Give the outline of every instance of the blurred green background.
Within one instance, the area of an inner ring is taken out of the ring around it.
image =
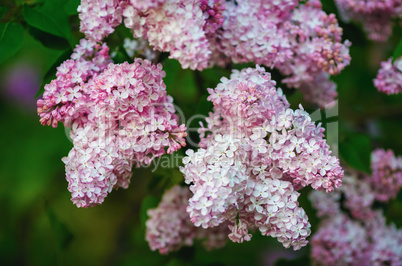
[[[278,265],[293,265],[308,264],[309,247],[297,252],[284,249],[276,240],[255,234],[251,242],[240,244],[229,243],[224,249],[208,252],[198,243],[193,248],[185,248],[168,256],[162,256],[150,250],[145,240],[146,209],[156,206],[164,189],[182,182],[183,178],[177,168],[159,169],[153,174],[151,168],[134,170],[129,189],[115,191],[108,196],[102,205],[87,209],[79,209],[70,202],[62,159],[72,147],[61,124],[57,129],[41,126],[36,111],[35,95],[42,85],[44,77],[47,83],[53,78],[52,65],[60,65],[59,58],[71,53],[71,49],[82,36],[78,31],[78,19],[74,9],[80,1],[54,1],[62,4],[71,32],[50,33],[40,25],[33,26],[21,17],[23,1],[4,0],[0,6],[1,30],[9,19],[24,27],[16,47],[21,45],[17,52],[0,63],[0,110],[1,114],[0,137],[0,259],[3,265],[272,265],[279,257]],[[381,44],[368,41],[358,25],[340,23],[344,30],[344,37],[352,42],[351,52],[352,62],[341,74],[333,78],[338,86],[339,99],[337,116],[325,119],[325,111],[320,112],[324,125],[337,121],[339,137],[339,151],[343,166],[369,172],[370,151],[374,148],[393,149],[397,155],[402,155],[402,95],[385,96],[375,89],[372,82],[382,61],[391,56],[402,35],[401,28],[396,27],[390,40]],[[215,87],[221,77],[230,75],[230,70],[216,68],[198,72],[182,70],[176,61],[163,59],[164,70],[167,74],[165,81],[169,93],[175,98],[175,102],[184,112],[186,118],[196,114],[207,114],[212,106],[206,100],[206,87]],[[402,226],[402,197],[400,192],[398,198],[390,202],[384,209],[388,220]],[[311,114],[318,109],[304,101],[302,94],[294,90],[284,89],[292,106],[296,108],[300,102]],[[307,198],[309,188],[301,190],[300,204],[307,211],[314,233],[319,223]],[[118,47],[128,31],[120,30],[110,38],[111,46]],[[336,13],[334,2],[323,1],[325,11]],[[273,77],[278,80],[282,77],[274,70]],[[29,5],[44,1],[24,1]],[[196,128],[199,121],[193,121],[191,125]]]

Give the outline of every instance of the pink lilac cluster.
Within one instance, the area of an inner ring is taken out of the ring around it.
[[[331,219],[323,220],[317,233],[312,237],[311,244],[312,251],[311,252],[311,257],[313,261],[312,265],[369,265],[367,260],[365,262],[365,254],[368,248],[368,237],[366,232],[362,225],[359,222],[350,220],[345,214],[338,214]]]
[[[85,34],[86,38],[97,42],[101,42],[103,38],[114,32],[114,28],[121,24],[122,20],[122,11],[120,3],[120,0],[81,0],[81,3],[78,8],[80,23],[80,31]]]
[[[276,83],[265,70],[257,65],[255,69],[249,68],[233,72],[230,79],[222,78],[216,89],[208,89],[210,95],[208,99],[214,103],[214,109],[206,120],[208,125],[199,129],[201,139],[198,151],[188,150],[183,161],[184,165],[181,169],[185,176],[186,183],[191,184],[190,188],[194,195],[189,201],[188,211],[194,225],[209,229],[227,222],[231,231],[229,238],[235,242],[249,241],[251,237],[249,230],[259,229],[263,235],[275,237],[286,247],[292,246],[296,250],[307,244],[306,238],[310,233],[310,225],[306,214],[297,201],[299,194],[296,190],[311,184],[314,189],[331,191],[340,185],[343,172],[336,157],[332,156],[329,147],[323,137],[324,129],[314,124],[307,113],[301,108],[295,111],[289,108],[289,104],[281,90],[275,88]]]
[[[328,15],[322,11],[320,1],[310,1],[305,4],[298,5],[298,1],[285,0],[272,2],[260,1],[243,1],[228,2],[224,14],[226,18],[223,24],[222,29],[218,30],[218,38],[214,38],[213,48],[214,48],[212,61],[219,65],[224,65],[230,62],[239,63],[252,62],[278,68],[282,73],[288,77],[283,80],[288,86],[303,89],[309,99],[323,107],[334,100],[337,95],[335,91],[335,86],[329,79],[329,74],[336,75],[350,63],[349,49],[350,41],[342,42],[342,30],[339,26],[334,14]],[[312,94],[319,97],[311,97]]]
[[[154,49],[159,51],[170,52],[170,58],[178,59],[184,68],[188,68],[201,70],[207,67],[208,61],[211,53],[206,35],[213,34],[223,23],[224,18],[223,13],[225,6],[223,0],[214,0],[210,1],[204,0],[154,0],[150,1],[140,0],[127,0],[89,1],[87,0],[82,2],[78,9],[81,22],[80,29],[85,34],[88,39],[99,41],[114,31],[114,28],[120,24],[123,19],[126,27],[132,30],[135,38],[144,38],[148,40],[150,44]]]
[[[377,211],[372,219],[361,221],[353,220],[344,214],[339,214],[323,221],[317,233],[312,237],[311,244],[311,257],[313,261],[312,265],[326,265],[330,266],[334,265],[387,265],[398,266],[402,264],[402,230],[397,230],[393,224],[387,226],[382,213]]]
[[[397,194],[402,187],[402,156],[395,156],[392,150],[387,151],[380,149],[373,151],[371,158],[372,178],[368,179],[371,186],[375,192],[375,196],[376,200],[384,202],[396,197]]]
[[[72,201],[79,207],[93,206],[102,203],[107,194],[114,188],[127,188],[130,180],[132,167],[150,163],[155,157],[159,157],[166,152],[171,153],[186,144],[184,138],[186,134],[184,125],[179,126],[177,117],[172,103],[173,99],[166,94],[166,89],[162,79],[166,75],[159,65],[154,65],[146,60],[136,59],[133,64],[124,63],[120,65],[109,63],[107,54],[108,50],[105,44],[101,47],[96,46],[100,51],[94,52],[90,42],[83,40],[76,48],[71,60],[64,62],[58,69],[57,78],[45,87],[43,100],[38,100],[38,112],[41,117],[42,124],[51,124],[56,128],[58,120],[72,129],[70,133],[74,146],[67,157],[63,158],[66,168],[66,178],[69,184],[68,188],[72,195]],[[89,48],[95,57],[90,59]]]
[[[242,0],[234,1],[212,0],[155,0],[151,1],[137,0],[110,0],[105,3],[96,1],[87,1],[80,6],[81,30],[86,33],[87,38],[99,41],[113,30],[115,26],[121,22],[123,16],[125,26],[132,30],[135,38],[145,38],[156,51],[170,52],[170,58],[177,59],[184,68],[201,70],[214,65],[225,66],[231,62],[236,63],[252,62],[278,68],[287,77],[282,81],[291,87],[300,88],[307,94],[307,98],[323,107],[336,97],[335,86],[329,79],[329,75],[336,75],[350,63],[349,49],[350,41],[342,41],[342,31],[334,15],[323,12],[319,0],[312,0],[301,4],[296,0],[265,1],[261,0],[254,1]],[[99,29],[104,25],[105,29]]]
[[[165,192],[162,199],[157,208],[148,210],[148,214],[149,218],[146,223],[146,239],[150,246],[151,250],[158,250],[162,254],[166,254],[170,252],[178,250],[181,246],[189,246],[193,245],[194,239],[203,239],[205,247],[208,249],[218,248],[224,246],[227,240],[228,229],[224,227],[205,229],[195,227],[190,220],[190,218],[186,210],[191,193],[188,187],[181,187],[176,185]]]
[[[200,0],[200,5],[201,9],[203,12],[206,22],[203,28],[206,34],[215,33],[217,29],[219,29],[222,25],[224,21],[223,12],[225,9],[224,1],[222,0]]]
[[[313,191],[310,195],[310,199],[317,210],[318,217],[323,218],[322,225],[312,240],[312,258],[315,265],[402,265],[402,230],[397,230],[394,225],[387,226],[383,214],[373,208],[375,201],[387,201],[395,197],[401,187],[400,182],[401,166],[402,158],[396,158],[392,151],[376,150],[372,154],[372,176],[357,173],[343,177],[342,186],[329,197],[318,191]]]
[[[371,157],[371,163],[372,175],[357,173],[352,175],[348,175],[343,178],[343,185],[335,192],[330,195],[318,192],[311,192],[310,198],[314,206],[318,211],[318,216],[323,217],[331,216],[339,212],[340,209],[347,208],[349,215],[355,219],[371,219],[374,215],[374,211],[372,207],[375,201],[386,202],[396,197],[402,186],[402,157],[396,157],[391,150],[385,151],[381,149],[377,149],[372,152]]]
[[[145,9],[139,9],[135,6],[129,4],[123,5],[124,10],[123,13],[125,26],[132,30],[135,38],[141,37],[145,37],[156,50],[170,52],[170,57],[178,60],[181,64],[183,68],[188,68],[201,70],[207,67],[207,63],[211,52],[209,49],[208,41],[205,34],[204,27],[206,23],[199,1],[189,0],[170,0],[164,2],[156,7]]]
[[[392,18],[401,19],[402,17],[402,2],[399,0],[337,0],[335,1],[340,12],[345,21],[353,20],[362,24],[364,29],[368,35],[368,38],[375,41],[386,41],[392,33],[392,25],[393,27]]]
[[[381,63],[381,67],[378,72],[376,79],[374,79],[374,84],[377,89],[381,92],[388,94],[393,94],[402,93],[402,57],[398,57],[393,63],[391,58]]]
[[[37,101],[37,111],[40,116],[40,123],[43,125],[51,125],[56,128],[59,122],[70,124],[72,120],[80,116],[77,112],[77,104],[87,101],[84,92],[83,85],[106,68],[108,64],[112,62],[109,56],[109,48],[104,44],[101,46],[95,42],[82,39],[75,49],[70,59],[65,61],[57,68],[56,79],[52,80],[50,84],[45,85],[42,99]]]

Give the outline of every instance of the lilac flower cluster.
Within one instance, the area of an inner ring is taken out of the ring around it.
[[[175,186],[165,192],[161,201],[157,208],[148,210],[148,214],[149,218],[146,223],[146,238],[152,250],[158,250],[162,254],[166,254],[170,252],[178,250],[181,246],[189,246],[193,245],[194,239],[204,239],[204,244],[207,249],[218,248],[224,246],[227,240],[228,228],[223,226],[217,228],[205,229],[195,227],[191,222],[188,214],[186,210],[191,193],[189,189],[185,187]]]
[[[402,2],[399,0],[335,0],[336,3],[341,15],[345,21],[353,20],[362,24],[364,29],[368,35],[368,38],[375,41],[386,41],[392,33],[392,25],[393,27],[392,19],[402,19]]]
[[[126,4],[122,4],[124,9],[123,13],[125,26],[133,31],[135,37],[145,37],[156,50],[170,52],[170,57],[179,60],[183,68],[188,68],[201,70],[206,68],[210,52],[208,48],[208,42],[203,29],[206,22],[199,2],[191,0],[172,0],[164,2],[154,7],[143,9],[139,9],[134,5]]]
[[[248,230],[258,228],[262,234],[276,237],[286,247],[292,246],[296,250],[307,244],[306,238],[310,233],[310,226],[306,214],[297,201],[299,194],[296,190],[311,184],[314,189],[331,191],[340,185],[343,172],[336,157],[332,156],[329,147],[323,138],[323,128],[314,125],[309,116],[301,107],[295,111],[289,108],[289,104],[280,89],[275,89],[275,81],[270,79],[270,74],[265,72],[264,68],[256,67],[233,72],[230,79],[223,78],[215,90],[208,89],[210,95],[208,99],[214,103],[214,110],[207,119],[208,125],[199,129],[201,137],[200,148],[197,152],[188,149],[182,163],[186,164],[181,169],[185,176],[185,180],[194,194],[187,209],[194,224],[206,228],[212,228],[228,222],[231,230],[230,239],[235,242],[249,241],[251,237]]]
[[[155,157],[159,157],[166,152],[171,153],[186,144],[184,138],[186,134],[184,125],[179,126],[172,102],[172,98],[166,94],[165,86],[162,79],[166,74],[161,69],[161,65],[153,65],[148,60],[135,59],[133,64],[124,63],[120,65],[111,64],[108,58],[108,49],[105,44],[101,47],[90,41],[82,40],[75,50],[71,60],[67,60],[58,68],[57,79],[46,85],[42,100],[38,100],[38,112],[41,117],[41,124],[51,124],[56,127],[58,121],[63,122],[65,126],[72,128],[70,133],[74,146],[67,157],[63,158],[66,168],[66,178],[69,184],[68,188],[72,195],[72,201],[79,207],[93,206],[102,203],[104,199],[113,188],[128,188],[132,167],[150,163]]]
[[[217,49],[230,60],[236,63],[245,62],[254,62],[277,68],[286,75],[292,75],[283,81],[293,87],[299,87],[303,83],[313,81],[315,76],[322,72],[337,74],[350,62],[349,50],[350,42],[341,43],[342,30],[338,25],[334,14],[328,15],[321,10],[321,4],[316,1],[311,1],[304,5],[300,5],[296,8],[298,1],[280,1],[267,3],[263,1],[237,1],[237,5],[232,2],[227,3],[227,9],[224,13],[227,17],[223,25],[222,31],[218,31]],[[217,64],[223,64],[218,60]]]
[[[387,201],[391,199],[396,197],[397,194],[402,187],[402,156],[395,156],[392,150],[387,151],[379,149],[374,151],[371,158],[372,172],[372,179],[369,179],[371,185],[375,192],[375,196],[376,200],[383,201]]]
[[[400,57],[393,62],[391,58],[381,63],[381,67],[378,72],[376,79],[374,79],[374,84],[377,89],[381,92],[388,94],[396,94],[402,92],[402,57]]]
[[[342,213],[325,220],[321,225],[319,230],[313,237],[311,241],[313,265],[388,265],[397,266],[402,264],[402,231],[396,229],[394,225],[387,226],[384,218],[380,212],[375,212],[375,217],[367,221],[354,221]]]
[[[45,85],[45,89],[42,99],[37,101],[37,111],[40,116],[40,123],[43,125],[52,125],[55,129],[59,122],[67,124],[71,124],[71,120],[73,120],[81,115],[77,111],[79,108],[78,104],[82,102],[86,102],[86,96],[83,92],[83,84],[87,83],[91,78],[106,68],[108,64],[112,63],[109,56],[109,48],[104,44],[101,46],[95,42],[82,39],[75,49],[70,59],[65,61],[57,68],[56,79],[52,80],[50,84]]]
[[[87,39],[97,42],[101,42],[103,38],[114,32],[114,28],[119,25],[122,21],[122,15],[121,0],[81,0],[81,3],[78,8],[80,23],[80,31],[85,34]]]
[[[395,197],[401,187],[402,165],[402,157],[396,158],[392,151],[376,150],[372,153],[372,169],[373,175],[357,174],[344,177],[342,186],[329,196],[315,190],[309,195],[314,207],[318,210],[318,216],[324,219],[317,234],[312,237],[312,257],[316,265],[402,265],[402,231],[396,229],[394,225],[387,226],[382,213],[373,209],[375,201],[387,201]]]
[[[342,30],[338,25],[336,18],[333,14],[329,15],[322,11],[320,1],[310,1],[305,4],[298,5],[298,1],[287,0],[274,2],[258,1],[244,1],[228,2],[224,14],[226,18],[220,31],[218,29],[218,36],[215,40],[213,56],[213,62],[221,66],[231,61],[237,63],[252,62],[278,68],[287,77],[282,81],[290,87],[301,88],[306,95],[306,99],[318,104],[321,108],[334,100],[337,95],[335,91],[335,84],[329,80],[329,74],[333,75],[338,73],[350,63],[349,48],[351,42],[341,40]]]
[[[184,68],[201,70],[214,65],[225,66],[231,62],[238,63],[251,62],[277,68],[287,77],[282,81],[291,87],[300,88],[307,94],[307,98],[323,107],[334,100],[336,95],[334,83],[329,80],[330,75],[339,74],[350,62],[349,49],[350,41],[342,41],[342,30],[333,14],[328,15],[322,11],[320,1],[312,0],[300,5],[297,0],[282,0],[273,2],[240,0],[236,1],[210,0],[155,0],[151,1],[135,0],[109,0],[105,2],[99,1],[83,1],[79,9],[81,22],[81,31],[85,33],[88,39],[100,41],[112,31],[123,20],[126,27],[132,30],[135,38],[146,38],[153,49],[170,53],[170,57],[178,60]]]

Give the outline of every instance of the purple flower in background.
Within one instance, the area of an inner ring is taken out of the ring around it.
[[[3,77],[5,81],[4,96],[7,100],[17,103],[22,109],[32,110],[36,109],[36,101],[34,97],[40,86],[40,80],[38,70],[32,65],[28,63],[23,63],[19,62],[13,67],[9,69]]]

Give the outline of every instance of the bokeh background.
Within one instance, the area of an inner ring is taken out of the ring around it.
[[[168,256],[162,256],[150,250],[145,240],[146,210],[157,205],[164,190],[184,181],[177,167],[161,168],[152,173],[152,168],[134,169],[130,187],[126,190],[121,189],[110,194],[102,205],[86,209],[79,209],[71,203],[61,158],[67,155],[72,146],[62,125],[55,128],[41,126],[36,111],[36,95],[40,88],[54,77],[54,70],[71,52],[71,48],[82,36],[78,31],[79,22],[74,9],[80,1],[61,1],[68,16],[72,37],[69,42],[60,37],[45,33],[27,24],[20,18],[22,1],[3,0],[0,4],[1,25],[11,19],[23,25],[23,33],[16,37],[22,39],[19,51],[0,62],[0,150],[0,260],[2,265],[272,265],[309,265],[309,246],[297,252],[283,248],[276,240],[255,234],[251,242],[240,244],[228,243],[224,249],[208,252],[198,243],[193,247],[185,248]],[[402,155],[402,95],[386,96],[375,89],[372,81],[380,67],[380,63],[391,56],[402,35],[401,27],[396,26],[389,41],[385,43],[375,43],[367,40],[359,25],[340,23],[344,30],[344,38],[351,41],[351,64],[334,79],[338,86],[338,115],[326,118],[326,111],[318,111],[324,126],[337,121],[337,128],[329,129],[338,136],[339,154],[344,167],[370,173],[370,151],[375,148],[393,149],[396,155]],[[167,74],[165,80],[168,91],[188,118],[195,114],[207,114],[212,106],[206,100],[206,88],[215,87],[221,77],[230,75],[230,70],[217,68],[198,72],[182,70],[176,61],[166,59],[162,56],[162,63]],[[383,207],[388,221],[402,228],[402,196],[400,192],[397,198]],[[300,103],[312,114],[318,108],[303,101],[302,93],[283,87],[293,108]],[[309,188],[301,191],[300,204],[307,212],[314,234],[319,223],[307,198]],[[130,33],[120,28],[109,40],[112,47],[121,46],[123,38]],[[328,13],[338,13],[332,0],[324,0],[324,10]],[[281,79],[279,73],[273,72],[274,79]],[[24,1],[29,5],[39,1]],[[249,65],[236,65],[235,68],[241,68]],[[192,126],[197,127],[198,121],[193,121]],[[123,55],[116,60],[125,60]]]

